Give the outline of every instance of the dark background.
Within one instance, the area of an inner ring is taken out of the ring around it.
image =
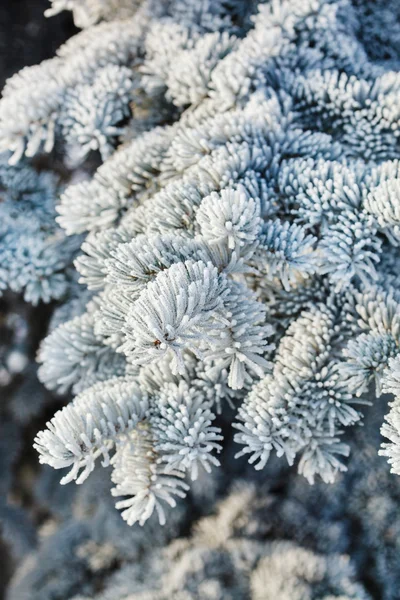
[[[67,11],[50,18],[46,18],[43,13],[50,5],[49,0],[0,0],[0,89],[2,89],[7,78],[25,66],[36,64],[47,58],[53,56],[57,48],[68,38],[78,30],[73,26],[72,15]]]
[[[3,88],[6,79],[24,67],[36,64],[54,55],[58,47],[72,35],[78,31],[74,26],[71,14],[66,11],[50,18],[46,18],[43,13],[50,5],[49,0],[0,0],[0,92]],[[4,598],[5,588],[12,571],[6,547],[0,542],[0,598]]]

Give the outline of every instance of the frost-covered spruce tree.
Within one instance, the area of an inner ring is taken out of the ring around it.
[[[317,475],[331,483],[350,450],[342,438],[344,429],[361,421],[360,406],[373,379],[380,389],[398,392],[397,357],[400,345],[398,255],[400,214],[399,119],[400,82],[396,24],[370,46],[365,31],[375,28],[363,3],[347,0],[273,0],[269,2],[172,0],[53,2],[53,11],[70,8],[84,30],[59,50],[57,57],[10,79],[0,103],[1,144],[13,153],[11,161],[56,147],[63,149],[69,165],[78,163],[92,150],[99,150],[104,161],[91,180],[69,186],[59,201],[57,221],[68,235],[86,234],[76,265],[81,280],[93,294],[82,313],[51,331],[39,353],[41,380],[51,389],[77,394],[72,403],[57,413],[35,442],[42,462],[70,471],[62,480],[82,482],[94,468],[97,459],[113,466],[113,492],[128,524],[143,523],[155,510],[164,523],[166,505],[176,505],[200,470],[217,466],[223,444],[221,423],[229,418],[231,405],[238,411],[233,423],[239,453],[261,470],[274,453],[298,464],[298,470],[312,483]],[[384,449],[398,470],[400,423],[396,401],[382,430],[392,440]],[[382,6],[381,21],[396,22],[396,1]]]

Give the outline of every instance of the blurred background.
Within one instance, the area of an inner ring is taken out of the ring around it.
[[[1,0],[0,5],[0,91],[3,87],[6,79],[24,67],[35,64],[52,57],[59,46],[72,35],[78,31],[73,22],[71,13],[65,11],[49,20],[44,15],[44,11],[50,6],[48,0]],[[16,316],[23,309],[16,296],[10,295],[0,299],[0,353],[7,352],[4,347],[12,345],[10,338],[9,316],[11,309]],[[9,553],[0,540],[0,598],[4,598],[5,588],[13,568],[9,558]],[[41,307],[31,313],[32,322],[46,320],[47,316]],[[9,391],[9,386],[1,387],[0,411],[1,415]],[[34,337],[30,352],[32,356],[36,353]]]
[[[65,11],[49,20],[44,17],[44,12],[49,6],[48,0],[2,0],[0,4],[0,87],[2,88],[6,79],[25,66],[32,65],[53,56],[60,44],[77,31],[73,24],[71,13]]]

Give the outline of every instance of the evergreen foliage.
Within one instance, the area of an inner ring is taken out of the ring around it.
[[[27,262],[35,266],[33,281],[17,283],[18,257],[5,260],[6,276],[34,302],[65,295],[65,270],[81,233],[86,235],[75,265],[90,294],[78,290],[75,317],[56,326],[43,343],[39,353],[40,379],[49,389],[77,394],[70,405],[58,411],[34,442],[42,463],[71,470],[62,482],[85,480],[99,457],[113,467],[114,493],[128,523],[144,523],[156,510],[161,524],[166,521],[166,507],[187,494],[188,482],[218,463],[234,405],[233,425],[239,453],[262,470],[274,454],[283,457],[312,483],[318,477],[329,483],[343,470],[351,446],[342,438],[347,428],[361,422],[360,404],[366,404],[371,384],[396,396],[381,431],[388,440],[381,447],[396,473],[400,473],[400,419],[399,356],[400,282],[397,271],[400,224],[399,68],[397,4],[335,0],[208,1],[188,0],[53,0],[50,13],[72,8],[77,24],[87,28],[61,47],[56,57],[9,79],[0,102],[0,146],[12,154],[7,169],[20,169],[18,160],[56,150],[64,154],[67,166],[77,168],[95,150],[103,162],[92,176],[70,184],[60,195],[51,243],[63,244],[45,258],[45,272],[33,251]],[[34,212],[43,228],[50,214],[43,200]],[[327,574],[326,567],[315,558],[315,569]],[[274,559],[262,558],[267,573]],[[392,23],[385,33],[378,33],[385,21]],[[371,15],[377,13],[382,12],[375,26]]]
[[[20,163],[15,167],[8,164],[9,155],[2,153],[0,159],[0,293],[9,290],[23,293],[25,300],[35,305],[42,301],[46,302],[63,297],[67,292],[71,276],[69,272],[74,256],[79,248],[80,241],[76,236],[68,238],[55,221],[56,216],[55,205],[62,188],[60,178],[52,171],[37,171],[28,164]]]

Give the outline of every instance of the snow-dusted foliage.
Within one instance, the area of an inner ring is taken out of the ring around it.
[[[140,4],[140,0],[50,0],[51,4],[50,8],[46,10],[45,15],[49,17],[54,15],[64,10],[71,10],[73,13],[74,21],[77,27],[85,28],[90,26],[101,20],[111,20],[125,18],[132,16],[135,12]]]
[[[48,302],[61,297],[66,293],[69,279],[66,272],[71,265],[74,256],[79,247],[79,240],[76,236],[68,238],[55,221],[55,204],[62,189],[55,173],[48,171],[37,171],[26,163],[11,167],[7,162],[8,154],[0,154],[0,294],[9,289],[15,292],[22,292],[25,300],[35,305],[40,301]]]
[[[232,420],[238,452],[262,470],[273,455],[283,457],[311,482],[319,477],[329,483],[345,468],[350,446],[342,440],[345,429],[360,422],[370,383],[399,397],[400,281],[398,275],[400,232],[400,89],[397,4],[340,0],[203,1],[193,0],[53,0],[51,12],[72,8],[77,23],[87,28],[60,48],[57,57],[12,77],[0,103],[0,145],[12,153],[11,162],[56,148],[63,153],[70,167],[83,161],[90,151],[98,151],[103,161],[91,178],[68,186],[59,199],[57,222],[67,235],[86,234],[75,265],[88,292],[77,315],[52,330],[39,351],[40,378],[49,389],[77,394],[71,404],[57,413],[35,440],[41,462],[70,471],[63,481],[83,481],[93,469],[97,458],[112,466],[113,492],[127,522],[143,524],[155,510],[163,524],[167,509],[188,493],[188,480],[218,464]],[[382,450],[400,473],[400,405],[396,399],[382,431],[389,441]],[[385,34],[377,34],[371,14],[380,14],[378,23],[391,22]]]

